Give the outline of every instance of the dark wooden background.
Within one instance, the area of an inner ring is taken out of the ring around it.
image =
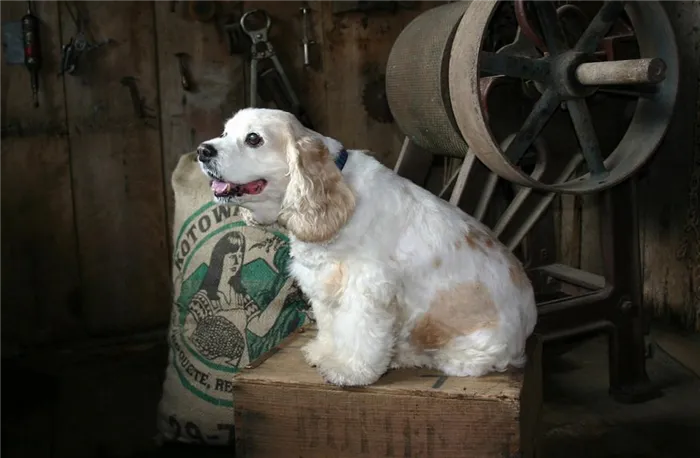
[[[243,55],[230,55],[222,33],[214,22],[200,23],[188,16],[187,2],[81,2],[89,18],[89,29],[96,40],[110,38],[115,42],[83,57],[80,75],[59,77],[60,48],[75,32],[74,22],[62,2],[32,1],[35,15],[40,18],[44,61],[40,84],[40,108],[33,108],[28,73],[24,66],[2,64],[2,324],[3,355],[41,345],[146,332],[166,326],[170,309],[169,226],[172,208],[171,173],[180,155],[194,149],[199,142],[219,134],[224,120],[246,104],[248,63]],[[218,2],[220,17],[256,8],[266,9],[272,18],[271,40],[317,130],[338,138],[349,147],[370,148],[387,166],[394,164],[403,138],[395,125],[376,122],[367,115],[361,102],[363,85],[385,66],[392,43],[405,24],[434,2],[418,2],[418,10],[333,15],[329,2],[311,2],[313,68],[302,67],[300,2]],[[198,92],[187,93],[180,87],[177,52],[187,52],[191,57],[189,65]],[[119,82],[126,76],[135,77],[148,117],[144,120],[135,115],[128,89]],[[18,21],[26,12],[26,2],[2,2],[2,21]]]
[[[196,22],[187,15],[186,2],[84,2],[82,6],[89,14],[89,29],[97,40],[109,38],[115,42],[83,58],[80,75],[59,77],[60,48],[75,32],[75,25],[61,2],[32,2],[40,20],[44,62],[41,75],[40,108],[32,107],[28,73],[23,66],[2,64],[2,342],[4,355],[42,346],[134,335],[165,328],[170,308],[169,245],[172,198],[169,179],[178,157],[221,131],[222,121],[246,104],[247,62],[241,55],[229,55],[223,36],[214,24]],[[384,68],[393,41],[404,26],[422,10],[435,6],[438,2],[419,2],[419,9],[334,15],[328,2],[311,2],[315,67],[306,70],[302,64],[300,2],[255,2],[220,2],[221,14],[236,13],[253,8],[266,8],[273,20],[271,39],[317,130],[341,140],[346,146],[372,149],[387,166],[395,163],[402,137],[395,125],[376,122],[367,115],[361,103],[362,87]],[[700,156],[698,141],[697,71],[698,53],[697,10],[690,7],[691,2],[675,2],[687,10],[685,14],[673,14],[685,70],[678,112],[669,136],[642,182],[646,299],[658,317],[667,317],[690,328],[700,329],[700,241],[691,226],[697,227]],[[565,197],[558,208],[562,223],[559,233],[561,257],[574,265],[597,269],[595,198]],[[199,91],[187,94],[180,86],[176,52],[191,54],[190,69]],[[127,89],[119,82],[126,76],[134,77],[149,117],[137,118]],[[2,21],[18,21],[26,11],[26,2],[2,2]]]

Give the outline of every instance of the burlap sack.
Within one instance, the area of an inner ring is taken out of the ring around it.
[[[216,205],[212,200],[209,181],[200,171],[194,155],[190,153],[181,158],[172,176],[175,199],[172,272],[174,295],[168,339],[170,352],[158,415],[159,431],[165,440],[220,445],[231,443],[233,423],[232,375],[274,346],[305,321],[305,302],[300,292],[286,274],[289,257],[288,239],[280,227],[260,228],[247,225],[239,207]]]

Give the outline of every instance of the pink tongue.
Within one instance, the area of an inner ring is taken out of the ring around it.
[[[211,185],[212,190],[217,194],[221,194],[225,193],[229,190],[230,186],[230,184],[222,181],[214,180]]]
[[[211,184],[211,188],[215,194],[220,195],[230,194],[234,191],[236,195],[249,194],[259,194],[263,189],[265,185],[265,180],[260,179],[249,183],[239,185],[217,180],[213,180]]]

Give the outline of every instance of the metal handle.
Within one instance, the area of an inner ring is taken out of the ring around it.
[[[267,12],[263,10],[256,9],[250,11],[243,14],[240,20],[240,24],[241,28],[244,32],[250,36],[254,43],[263,41],[267,41],[267,33],[271,26],[271,19]],[[266,24],[263,28],[257,29],[251,29],[247,27],[245,23],[248,18],[255,14],[261,14],[265,18]]]
[[[310,66],[310,61],[309,48],[311,44],[316,44],[310,37],[310,33],[309,14],[310,10],[306,5],[300,8],[302,16],[302,36],[303,56],[303,60],[304,66]]]

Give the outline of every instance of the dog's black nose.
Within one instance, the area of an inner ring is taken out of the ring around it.
[[[202,143],[197,149],[198,159],[203,162],[206,162],[213,158],[217,155],[217,150],[211,145],[206,143]]]

